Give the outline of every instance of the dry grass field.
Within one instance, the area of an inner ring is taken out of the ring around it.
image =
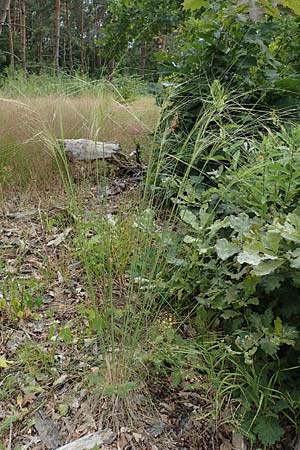
[[[140,143],[146,155],[151,142],[150,134],[155,128],[160,109],[156,106],[154,97],[143,97],[129,104],[123,104],[114,99],[112,95],[106,92],[100,92],[98,96],[86,95],[76,97],[60,96],[49,96],[33,98],[2,98],[0,93],[0,193],[20,189],[24,192],[42,191],[55,189],[61,182],[53,155],[50,149],[45,145],[45,141],[53,141],[57,138],[88,138],[94,140],[115,141],[120,142],[124,151],[132,151],[135,147],[136,143]]]

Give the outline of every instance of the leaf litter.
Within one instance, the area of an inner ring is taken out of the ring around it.
[[[0,218],[0,253],[1,257],[0,272],[0,434],[4,448],[19,448],[23,450],[33,450],[54,449],[74,444],[70,449],[80,448],[79,440],[88,436],[95,437],[98,433],[103,441],[98,449],[127,450],[133,449],[158,450],[210,450],[217,449],[228,440],[230,433],[219,430],[211,423],[194,419],[193,413],[207,407],[207,401],[188,391],[171,391],[163,383],[151,386],[150,390],[155,407],[149,406],[149,414],[145,413],[144,405],[148,400],[144,397],[132,400],[132,414],[139,418],[139,422],[133,425],[117,411],[108,411],[107,399],[91,390],[85,381],[85,376],[93,371],[101,359],[96,341],[92,336],[82,339],[83,320],[78,315],[78,306],[88,307],[90,301],[83,275],[81,264],[74,260],[68,246],[68,240],[72,233],[72,225],[60,229],[54,226],[47,228],[41,218],[54,216],[59,213],[64,213],[64,207],[55,205],[44,210],[34,207],[17,209],[13,201],[14,210],[7,205]],[[123,186],[115,180],[108,194],[112,196],[108,217],[112,221],[121,196],[128,195]],[[22,295],[22,283],[33,288],[33,297],[39,297],[39,301],[30,307],[14,305],[16,295]],[[86,194],[83,200],[88,212],[98,208],[104,191],[96,188]],[[119,428],[111,430],[116,418],[110,420],[106,418],[114,415],[118,416]],[[130,183],[129,195],[134,194],[138,185]],[[6,285],[10,286],[11,292],[1,292]],[[11,307],[3,309],[3,298]],[[116,282],[116,290],[121,289]],[[18,286],[18,293],[13,292]]]

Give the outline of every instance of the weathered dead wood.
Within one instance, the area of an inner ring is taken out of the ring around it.
[[[58,140],[59,144],[63,147],[70,161],[89,161],[101,159],[111,159],[115,155],[121,153],[121,147],[119,143],[113,142],[96,142],[91,140],[85,139],[66,139],[62,140]]]
[[[72,442],[61,447],[57,448],[57,450],[89,450],[93,448],[97,445],[97,446],[101,446],[106,444],[108,445],[112,443],[115,439],[115,434],[109,430],[107,431],[98,432],[89,434],[79,439]]]
[[[247,445],[245,439],[242,435],[235,433],[233,433],[232,438],[232,444],[233,450],[247,450]]]
[[[61,442],[58,429],[52,419],[48,418],[43,410],[39,410],[35,416],[35,427],[37,430],[43,444],[47,449],[54,449],[61,445]]]
[[[297,436],[295,445],[294,450],[300,450],[300,434],[297,435]]]

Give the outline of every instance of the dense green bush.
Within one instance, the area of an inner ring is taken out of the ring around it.
[[[280,114],[282,121],[296,120],[299,116],[300,94],[298,51],[295,38],[299,33],[299,17],[290,15],[284,10],[268,6],[260,20],[254,21],[250,19],[248,3],[226,2],[219,0],[211,3],[201,2],[206,5],[187,21],[176,37],[174,53],[162,52],[159,56],[164,68],[165,80],[171,85],[166,91],[165,112],[161,125],[164,144],[155,155],[164,172],[172,173],[175,171],[184,172],[183,164],[190,163],[194,150],[194,144],[199,135],[199,119],[211,134],[212,144],[221,126],[226,135],[223,142],[226,146],[227,134],[236,135],[242,127],[246,136],[252,137],[269,128],[276,129],[278,123],[274,113]],[[203,161],[197,156],[193,163],[196,169],[203,169]],[[205,150],[206,154],[211,153],[212,145],[209,144]],[[205,114],[208,119],[207,124],[202,120]],[[203,147],[200,154],[203,158]],[[165,135],[168,128],[169,134]]]
[[[298,34],[299,18],[286,15],[286,11],[268,10],[262,21],[252,22],[244,5],[236,6],[220,1],[208,4],[189,20],[178,38],[177,55],[161,55],[169,72],[170,87],[163,103],[163,111],[153,168],[156,191],[180,217],[176,232],[164,254],[165,268],[156,275],[156,287],[173,307],[192,318],[193,325],[200,336],[211,333],[223,336],[232,356],[227,362],[233,372],[237,366],[236,378],[244,381],[231,393],[239,398],[247,397],[241,418],[240,426],[254,441],[256,437],[265,445],[272,444],[283,436],[283,424],[296,423],[299,413],[300,309],[298,300],[300,295],[300,182],[300,132],[296,120],[299,110],[298,60],[294,36]],[[260,386],[254,396],[254,383]],[[270,399],[264,393],[273,391]],[[256,374],[247,379],[246,373]]]
[[[299,176],[300,154],[300,126],[291,126],[289,130],[259,132],[257,137],[251,139],[239,124],[230,124],[239,132],[226,134],[226,127],[217,127],[214,121],[214,134],[210,129],[210,124],[199,121],[199,135],[191,149],[191,160],[182,165],[182,157],[177,157],[184,170],[171,173],[161,169],[161,187],[179,213],[181,224],[166,237],[166,245],[162,257],[165,262],[162,270],[156,275],[155,288],[161,297],[184,315],[192,318],[193,326],[200,337],[215,332],[226,340],[232,359],[227,360],[228,367],[234,370],[233,360],[239,369],[238,380],[250,373],[264,373],[253,377],[251,383],[256,382],[265,394],[269,381],[276,394],[259,406],[259,399],[251,395],[253,387],[246,380],[241,392],[240,386],[233,390],[233,395],[242,398],[248,393],[241,416],[241,428],[254,439],[258,436],[265,444],[273,443],[283,435],[283,428],[279,425],[285,415],[291,423],[291,405],[286,398],[292,400],[294,419],[299,413],[300,388],[299,379],[300,341],[299,337],[300,309],[299,303],[300,291],[299,269],[300,265],[300,189]],[[215,168],[207,169],[211,164],[216,164]]]
[[[161,53],[158,58],[164,63],[164,70],[172,81],[183,82],[193,82],[202,77],[201,90],[207,93],[207,87],[214,79],[219,79],[234,89],[244,93],[244,101],[252,104],[257,103],[273,107],[285,107],[298,102],[294,95],[286,95],[286,91],[291,91],[299,94],[300,85],[298,78],[299,66],[298,49],[295,37],[299,34],[300,27],[299,17],[288,14],[285,10],[269,5],[258,19],[254,21],[249,12],[250,2],[226,2],[219,0],[214,2],[206,3],[205,7],[187,20],[177,37],[175,51],[171,53]],[[195,96],[200,93],[197,84],[185,92]]]

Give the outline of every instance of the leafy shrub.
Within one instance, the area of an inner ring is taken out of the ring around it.
[[[177,227],[176,246],[174,239],[169,242],[170,250],[166,252],[166,267],[157,275],[156,286],[167,299],[193,317],[194,325],[201,335],[210,331],[221,332],[226,336],[229,350],[240,367],[250,366],[254,371],[264,370],[264,379],[272,378],[277,400],[273,398],[265,404],[257,415],[253,412],[253,402],[247,400],[243,429],[252,431],[252,436],[258,436],[266,444],[272,443],[281,437],[283,431],[278,421],[277,401],[292,391],[295,399],[299,397],[300,387],[298,381],[300,308],[297,300],[300,294],[300,221],[299,194],[300,135],[298,126],[291,126],[289,130],[282,127],[280,131],[259,131],[253,139],[241,125],[233,123],[229,133],[222,124],[221,119],[206,120],[205,130],[202,119],[198,121],[198,135],[191,150],[190,160],[183,164],[183,157],[177,156],[183,170],[161,171],[162,186],[179,211],[182,226]],[[259,419],[267,414],[269,426]],[[266,428],[275,430],[273,434],[263,433]],[[210,127],[213,120],[215,136]]]
[[[196,83],[187,83],[171,89],[170,101],[166,103],[160,135],[161,143],[155,155],[155,188],[179,214],[181,220],[176,229],[178,235],[171,239],[164,255],[166,267],[157,274],[156,287],[172,306],[192,318],[194,327],[200,335],[221,333],[227,343],[228,351],[233,357],[226,362],[239,380],[239,386],[231,391],[243,402],[240,426],[254,441],[257,436],[264,445],[272,444],[282,437],[283,431],[280,422],[284,414],[292,422],[291,416],[299,414],[299,404],[293,409],[285,398],[299,399],[299,328],[300,310],[297,300],[299,296],[300,224],[299,193],[300,135],[298,126],[279,114],[266,109],[259,115],[256,107],[247,108],[238,101],[244,96],[231,94],[216,79],[208,86],[204,96],[195,89]],[[256,381],[257,391],[254,396],[253,385]],[[170,105],[176,105],[174,109],[168,109]]]
[[[247,144],[246,138],[260,138],[267,128],[278,130],[278,119],[275,115],[280,115],[282,123],[299,118],[300,85],[298,79],[299,66],[295,41],[292,37],[299,32],[299,18],[288,15],[286,11],[264,3],[265,11],[257,20],[253,20],[249,6],[251,2],[226,2],[219,0],[215,2],[196,2],[200,9],[187,20],[175,39],[175,50],[171,55],[167,52],[159,54],[159,58],[164,65],[165,79],[170,82],[164,105],[165,106],[160,131],[161,144],[154,156],[160,174],[184,174],[188,165],[190,173],[198,175],[200,170],[207,181],[206,173],[216,169],[220,162],[224,165],[228,163],[226,158],[236,156],[238,149],[242,157],[246,150],[241,149],[240,142]],[[228,146],[233,150],[233,154],[228,154]]]
[[[176,41],[175,52],[159,54],[164,64],[166,74],[174,81],[181,82],[194,82],[201,78],[205,81],[201,86],[201,90],[205,93],[209,84],[215,79],[219,79],[230,85],[231,89],[236,89],[246,94],[244,101],[252,105],[256,103],[274,107],[286,107],[299,102],[295,95],[287,95],[287,91],[299,92],[299,84],[297,74],[299,70],[296,42],[293,38],[299,31],[299,20],[277,7],[264,3],[265,12],[254,20],[250,10],[250,2],[241,2],[217,0],[209,3],[205,1],[205,7],[185,21],[185,25],[178,34]],[[194,85],[194,89],[190,89],[190,93],[199,93]],[[292,38],[286,40],[287,35]]]

